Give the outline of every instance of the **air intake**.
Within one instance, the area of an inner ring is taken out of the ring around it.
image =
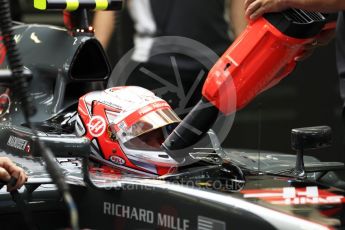
[[[285,16],[290,20],[295,23],[301,23],[307,24],[320,21],[324,21],[325,19],[325,18],[321,13],[315,12],[311,12],[298,9],[289,9],[284,12]]]
[[[264,15],[264,18],[269,21],[272,25],[282,32],[285,35],[295,38],[303,39],[313,37],[317,35],[327,23],[327,19],[325,15],[321,13],[315,12],[311,12],[299,9],[289,9],[279,13],[269,13]]]
[[[111,72],[111,68],[105,53],[100,44],[96,39],[89,39],[79,47],[71,63],[69,74],[70,78],[75,81],[106,81],[109,77]]]

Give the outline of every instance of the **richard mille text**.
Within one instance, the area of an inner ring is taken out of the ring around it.
[[[189,230],[190,221],[189,220],[161,213],[154,213],[153,211],[141,208],[138,208],[130,206],[112,203],[108,202],[104,202],[103,209],[103,213],[106,215],[114,216],[118,217],[137,221],[149,224],[153,224],[167,229],[178,230]]]

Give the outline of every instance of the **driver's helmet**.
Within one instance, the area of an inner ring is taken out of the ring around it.
[[[160,149],[160,145],[168,134],[180,121],[179,117],[176,115],[167,102],[162,99],[155,96],[152,92],[140,87],[130,86],[124,87],[116,87],[101,91],[92,92],[87,94],[79,99],[77,120],[76,125],[76,132],[78,136],[83,136],[90,139],[92,152],[91,157],[104,165],[110,166],[127,172],[136,173],[142,175],[163,175],[168,173],[175,169],[177,164],[172,158]]]

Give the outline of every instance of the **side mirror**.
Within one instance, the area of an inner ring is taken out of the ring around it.
[[[292,129],[291,134],[291,143],[292,149],[299,151],[300,150],[307,150],[318,149],[331,146],[332,138],[332,131],[330,127],[326,126],[320,126],[316,127],[312,127],[302,128]]]
[[[311,127],[292,129],[291,134],[291,145],[292,149],[297,151],[296,160],[296,164],[294,172],[295,176],[301,177],[305,176],[304,158],[304,151],[307,150],[318,149],[331,146],[332,138],[332,131],[330,127],[326,126],[319,126],[315,127]]]

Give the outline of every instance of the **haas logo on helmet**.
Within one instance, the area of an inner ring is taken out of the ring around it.
[[[87,126],[90,134],[94,137],[99,137],[103,135],[106,129],[106,122],[104,118],[100,116],[94,116],[90,121]]]

